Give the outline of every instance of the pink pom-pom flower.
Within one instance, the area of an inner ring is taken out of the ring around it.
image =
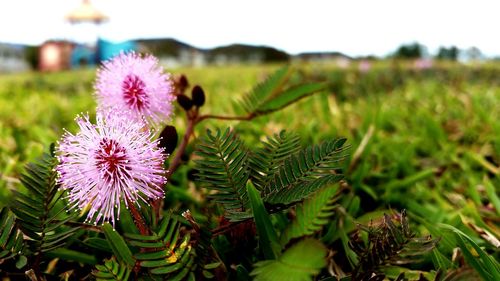
[[[166,182],[165,173],[163,166],[166,155],[158,145],[158,139],[154,139],[154,133],[145,129],[143,122],[130,122],[127,116],[115,111],[97,111],[96,124],[92,124],[86,115],[77,117],[76,121],[81,131],[76,134],[65,132],[56,149],[56,153],[59,163],[56,167],[58,174],[58,182],[63,190],[67,190],[71,209],[76,208],[80,209],[89,208],[87,221],[96,223],[103,222],[109,222],[115,225],[115,220],[119,219],[120,206],[122,199],[127,207],[131,204],[137,204],[140,199],[147,203],[149,199],[158,199],[164,196],[163,186]]]
[[[104,110],[115,108],[126,113],[131,120],[140,120],[145,119],[154,125],[168,120],[173,110],[172,102],[175,101],[174,88],[170,75],[165,73],[155,57],[148,55],[142,56],[134,52],[123,53],[103,63],[102,67],[98,71],[95,85],[98,107]]]

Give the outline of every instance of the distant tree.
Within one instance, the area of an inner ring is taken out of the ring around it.
[[[285,52],[276,49],[271,47],[261,46],[256,46],[240,44],[231,44],[233,45],[224,46],[215,48],[208,51],[208,55],[211,60],[213,60],[218,56],[224,56],[241,61],[250,61],[255,58],[257,58],[263,62],[285,62],[290,59],[290,55]]]
[[[448,48],[444,47],[440,47],[436,56],[437,59],[444,60],[448,60],[455,61],[458,59],[459,51],[460,51],[456,46],[452,46]]]
[[[483,55],[479,48],[473,46],[473,47],[468,48],[465,52],[466,58],[469,60],[479,60],[483,58]]]
[[[269,47],[262,47],[263,59],[264,62],[284,62],[289,60],[290,59],[290,55],[285,52]]]
[[[25,57],[29,64],[32,69],[36,69],[38,68],[39,60],[39,47],[37,46],[27,46],[25,49]]]
[[[393,57],[397,58],[408,59],[414,59],[423,57],[425,51],[425,47],[417,42],[413,42],[415,43],[401,45],[396,51],[393,56]]]
[[[368,55],[364,56],[359,56],[355,58],[358,60],[364,60],[375,61],[379,59],[376,55]]]

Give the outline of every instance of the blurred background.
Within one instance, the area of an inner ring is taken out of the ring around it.
[[[500,20],[495,14],[499,7],[492,1],[462,1],[458,3],[451,1],[421,1],[417,4],[404,1],[320,1],[289,1],[286,5],[277,1],[267,1],[259,0],[250,2],[221,0],[214,1],[94,0],[54,0],[42,1],[21,0],[3,2],[0,11],[0,73],[30,70],[55,71],[95,65],[122,50],[135,50],[154,53],[169,67],[248,62],[254,63],[299,60],[335,60],[343,65],[352,59],[400,57],[405,58],[444,59],[465,61],[495,59],[500,56],[495,30],[500,24]]]
[[[257,83],[286,63],[294,68],[292,82],[319,81],[326,83],[326,90],[275,113],[250,121],[209,121],[196,128],[198,137],[207,128],[232,126],[252,147],[267,135],[275,134],[284,129],[300,133],[304,145],[343,135],[351,147],[344,172],[354,199],[348,215],[355,219],[379,217],[387,209],[407,209],[412,216],[425,218],[430,224],[449,223],[480,240],[479,228],[499,236],[500,136],[500,42],[498,38],[500,4],[494,1],[298,1],[248,1],[58,0],[5,0],[0,3],[0,205],[6,203],[13,189],[22,189],[19,177],[24,165],[33,160],[60,138],[64,128],[75,133],[74,117],[81,112],[95,113],[93,82],[98,64],[122,51],[134,51],[154,54],[167,71],[176,76],[185,74],[191,86],[201,84],[208,98],[202,113],[233,115],[240,114],[233,105]],[[168,193],[171,204],[187,204],[190,194],[179,196],[179,187]],[[170,121],[182,135],[185,129],[184,113],[177,108],[175,117]],[[170,184],[185,188],[189,169],[188,164]]]

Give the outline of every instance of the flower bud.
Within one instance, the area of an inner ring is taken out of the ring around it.
[[[191,99],[185,95],[181,94],[182,95],[177,96],[177,101],[182,108],[187,111],[190,110],[193,105],[193,103]]]
[[[183,74],[182,74],[179,79],[179,86],[184,89],[188,87],[189,85],[189,83],[186,76]]]
[[[174,151],[177,145],[178,139],[178,135],[175,127],[170,125],[167,125],[162,131],[160,134],[159,147],[161,147],[165,148],[165,153],[170,154]]]
[[[204,90],[198,85],[196,85],[192,90],[192,100],[194,105],[198,107],[201,107],[205,102],[205,97]]]
[[[189,85],[189,83],[186,76],[184,74],[180,74],[182,75],[176,77],[174,81],[175,86],[177,94],[178,95],[183,94],[186,89]]]

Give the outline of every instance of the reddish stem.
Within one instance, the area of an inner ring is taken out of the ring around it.
[[[197,123],[197,111],[192,114],[189,112],[187,112],[188,125],[186,131],[176,152],[170,164],[166,173],[167,182],[169,182],[171,176],[177,169],[181,163],[181,159],[189,142],[190,136],[193,134],[194,128]],[[152,204],[153,210],[156,217],[158,219],[160,218],[160,214],[162,207],[162,203],[163,201],[161,197],[160,199],[153,200]]]
[[[194,119],[189,118],[188,121],[188,125],[185,133],[177,151],[169,166],[168,170],[166,174],[167,180],[168,181],[173,173],[177,170],[181,163],[181,158],[184,153],[188,143],[191,135],[192,135],[194,130],[194,126],[198,123],[196,119],[192,118]]]
[[[141,235],[149,235],[149,229],[144,220],[144,219],[138,210],[133,202],[132,202],[127,198],[128,209],[133,217],[135,223]]]
[[[206,119],[229,120],[234,120],[247,121],[252,119],[258,116],[257,114],[251,113],[246,116],[223,116],[207,114],[205,115],[199,115],[199,109],[197,106],[194,110],[186,111],[187,120],[188,122],[186,130],[179,146],[170,164],[166,173],[167,182],[169,181],[171,176],[178,168],[181,164],[181,158],[184,153],[189,142],[189,140],[194,131],[195,126],[202,121]],[[152,202],[152,205],[156,218],[159,219],[163,200],[161,199],[157,199]]]

